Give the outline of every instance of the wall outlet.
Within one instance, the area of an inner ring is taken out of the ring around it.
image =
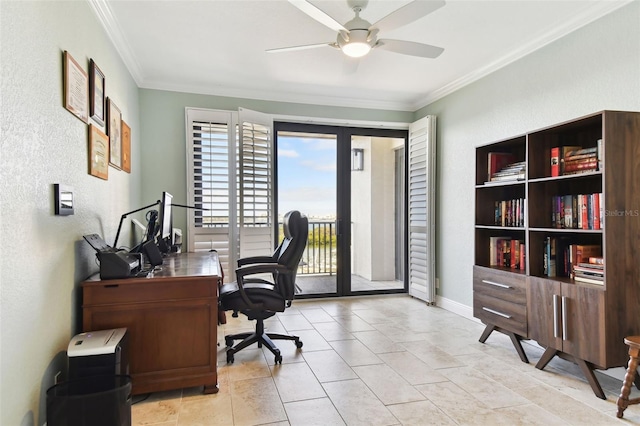
[[[440,287],[440,282],[439,278],[436,278],[435,281],[435,285],[436,289],[439,289]]]
[[[63,372],[59,371],[54,375],[54,384],[58,384],[62,382],[62,373]]]

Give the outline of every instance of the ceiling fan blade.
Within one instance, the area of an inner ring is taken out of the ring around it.
[[[426,1],[420,0],[415,0],[389,14],[381,19],[372,26],[384,32],[392,30],[408,24],[429,14],[445,5],[445,0],[430,0]]]
[[[378,48],[383,49],[402,54],[426,58],[437,58],[444,50],[444,48],[415,42],[399,40],[385,39],[379,40],[375,47]]]
[[[331,47],[338,48],[334,42],[325,42],[327,43],[322,43],[306,45],[293,46],[287,47],[268,49],[265,51],[268,53],[276,53],[292,51],[311,49],[315,48],[324,47]]]
[[[312,18],[331,29],[337,32],[342,30],[348,32],[346,28],[330,16],[312,4],[305,0],[288,0],[290,3]]]

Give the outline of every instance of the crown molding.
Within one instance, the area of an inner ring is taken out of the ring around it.
[[[89,4],[111,40],[137,85],[139,88],[144,80],[144,75],[140,66],[136,59],[134,54],[113,14],[111,8],[106,0],[86,0]]]
[[[400,112],[415,112],[412,108],[413,102],[370,100],[357,98],[337,97],[312,94],[296,93],[255,89],[247,89],[217,86],[213,87],[207,86],[176,84],[157,81],[147,81],[138,87],[147,89],[160,90],[216,96],[276,102],[283,102],[305,104],[320,106],[326,106],[384,110]]]
[[[468,74],[430,93],[418,103],[411,105],[412,109],[416,111],[464,87],[512,63],[561,38],[598,19],[636,0],[621,0],[619,1],[604,1],[596,2],[592,7],[568,21],[563,25],[549,32],[548,32],[495,61]]]

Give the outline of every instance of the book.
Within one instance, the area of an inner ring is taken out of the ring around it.
[[[550,155],[551,175],[552,177],[556,177],[560,175],[560,147],[552,147],[550,151]]]
[[[512,153],[498,152],[489,152],[488,155],[488,173],[487,180],[490,181],[494,174],[501,170],[507,165],[515,161],[515,157]]]
[[[577,276],[573,278],[575,279],[573,280],[577,281],[592,284],[602,285],[604,284],[604,280],[601,280],[592,278]]]
[[[519,264],[520,270],[526,270],[526,246],[524,242],[520,242],[520,257]]]
[[[597,153],[598,152],[597,147],[584,148],[578,147],[578,149],[572,150],[570,150],[564,153],[564,157],[578,155],[593,153]]]
[[[575,277],[575,271],[574,269],[575,265],[579,265],[580,263],[584,263],[591,257],[602,257],[602,247],[599,245],[586,245],[574,244],[570,246],[570,251],[571,277]]]
[[[591,264],[600,265],[604,265],[604,261],[603,257],[596,256],[592,256],[588,258],[588,263]]]
[[[565,174],[578,171],[587,170],[591,171],[592,170],[597,170],[598,162],[599,161],[595,158],[591,159],[581,160],[576,160],[565,162],[564,169],[563,173]]]
[[[560,175],[564,174],[564,170],[566,159],[570,154],[572,152],[578,151],[583,147],[579,146],[571,146],[567,145],[569,146],[563,146],[559,148],[559,175]]]

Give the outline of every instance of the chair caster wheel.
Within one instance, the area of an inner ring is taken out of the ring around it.
[[[227,364],[233,364],[234,362],[234,355],[229,353],[227,353]]]
[[[295,341],[295,344],[297,348],[302,348],[303,346],[303,342],[299,340]]]
[[[282,364],[282,359],[283,359],[281,355],[276,355],[275,358],[275,364]]]
[[[230,338],[225,337],[225,344],[227,347],[231,347],[233,346],[233,342],[234,340]]]

